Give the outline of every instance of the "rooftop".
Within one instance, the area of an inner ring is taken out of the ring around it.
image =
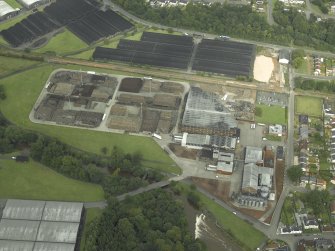
[[[245,163],[258,163],[263,161],[263,153],[262,148],[258,147],[247,146],[245,149]]]
[[[191,87],[188,97],[182,122],[182,126],[199,127],[222,128],[227,129],[236,127],[237,123],[233,116],[227,108],[222,103],[220,98],[217,94],[203,91],[203,90],[197,87]]]
[[[0,17],[2,17],[10,13],[15,11],[8,3],[3,0],[0,0]]]

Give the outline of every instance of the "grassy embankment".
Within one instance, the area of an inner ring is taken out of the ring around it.
[[[68,178],[32,160],[26,163],[19,163],[10,159],[0,159],[0,198],[7,198],[26,199],[43,200],[70,201],[95,201],[104,200],[104,193],[101,186]]]

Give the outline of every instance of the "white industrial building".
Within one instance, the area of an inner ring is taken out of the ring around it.
[[[279,63],[281,64],[285,64],[285,65],[289,64],[290,60],[290,52],[288,50],[284,49],[283,49],[279,51]]]
[[[16,15],[17,15],[20,10],[17,8],[15,9],[11,7],[8,3],[3,0],[0,0],[0,21],[10,18]]]
[[[37,7],[42,4],[46,2],[45,0],[18,0],[18,2],[22,4],[25,8],[30,9],[32,9]]]
[[[260,191],[262,197],[266,198],[269,196],[269,192],[272,186],[273,172],[273,170],[275,169],[266,167],[258,166],[254,163],[250,163],[245,165],[244,166],[242,182],[242,193],[253,194],[257,194],[258,191]]]
[[[262,148],[258,147],[247,146],[245,149],[245,162],[246,164],[251,163],[263,163],[263,152]]]
[[[13,250],[36,251],[54,250],[58,251],[74,251],[76,246],[78,232],[82,214],[83,207],[83,203],[34,201],[28,200],[7,200],[0,223],[0,250]]]
[[[183,133],[182,139],[181,142],[181,146],[186,147],[192,149],[197,149],[199,150],[205,148],[226,149],[235,149],[236,145],[236,138],[232,137],[225,136],[209,135],[193,134],[187,133]]]

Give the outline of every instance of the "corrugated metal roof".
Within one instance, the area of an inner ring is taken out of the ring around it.
[[[13,219],[32,220],[40,220],[42,217],[43,210],[46,202],[42,201],[22,200],[18,200],[8,199],[5,207],[3,211],[3,215],[2,218],[9,219]]]
[[[34,242],[16,241],[4,240],[0,240],[0,251],[33,251]]]
[[[48,242],[73,243],[76,243],[77,233],[78,233],[79,223],[51,222],[42,221],[40,225],[37,237],[37,241]]]
[[[42,220],[49,221],[53,221],[72,222],[80,222],[81,214],[83,206],[83,203],[67,202],[46,202],[45,208],[43,214]]]
[[[35,245],[34,250],[32,251],[74,251],[75,247],[75,244],[56,243],[49,243],[41,242],[37,242]]]
[[[0,17],[4,16],[10,13],[15,11],[8,3],[2,0],[0,0]]]
[[[39,2],[43,2],[40,0],[19,0],[24,6],[29,7],[35,3]]]
[[[0,239],[7,240],[14,240],[31,241],[35,241],[37,235],[39,223],[39,221],[14,220],[2,219],[0,222]]]

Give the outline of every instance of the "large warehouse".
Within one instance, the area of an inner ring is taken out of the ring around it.
[[[83,210],[83,203],[41,201],[21,200],[7,200],[0,223],[0,251],[9,250],[40,251],[50,250],[61,251],[74,251],[76,246],[78,232]]]
[[[15,15],[19,12],[19,9],[13,9],[8,3],[3,0],[0,0],[0,21],[10,18]]]
[[[18,0],[24,7],[30,9],[35,8],[44,3],[48,1],[42,0]]]
[[[211,135],[215,134],[220,135],[227,135],[231,128],[237,128],[237,123],[232,113],[220,102],[221,100],[217,94],[213,93],[206,92],[201,89],[197,87],[191,87],[188,97],[182,121],[182,131],[192,133],[207,134]]]

